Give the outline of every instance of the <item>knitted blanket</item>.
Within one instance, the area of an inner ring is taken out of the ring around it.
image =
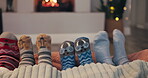
[[[0,68],[0,78],[148,78],[148,62],[145,62],[141,60],[136,60],[127,64],[116,66],[109,65],[104,63],[105,64],[98,63],[94,64],[96,63],[87,64],[83,66],[75,67],[74,68],[61,71],[57,70],[56,68],[46,64],[42,64],[31,66],[22,66],[18,68],[17,67],[14,71],[10,71],[4,68]]]

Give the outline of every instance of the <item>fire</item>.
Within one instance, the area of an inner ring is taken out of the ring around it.
[[[42,2],[42,6],[47,7],[59,7],[59,3],[58,5],[57,0],[43,0]]]

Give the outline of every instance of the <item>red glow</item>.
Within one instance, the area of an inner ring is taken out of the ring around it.
[[[42,6],[47,7],[59,7],[59,4],[56,2],[52,0],[49,1],[45,0],[43,1],[42,2]]]

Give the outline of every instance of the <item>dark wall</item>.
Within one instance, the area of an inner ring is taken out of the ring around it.
[[[2,9],[0,7],[0,35],[3,31],[3,27],[2,20]]]

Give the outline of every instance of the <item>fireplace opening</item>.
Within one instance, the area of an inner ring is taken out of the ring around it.
[[[36,0],[35,3],[35,8],[36,12],[73,12],[74,10],[74,0]]]

